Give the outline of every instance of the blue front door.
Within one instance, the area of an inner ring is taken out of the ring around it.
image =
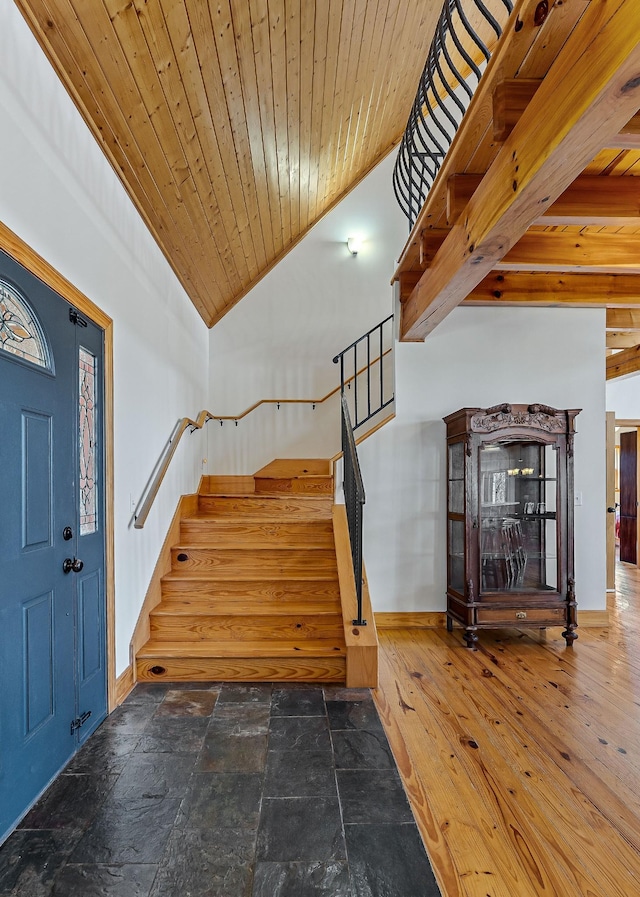
[[[76,313],[67,302],[11,258],[0,251],[0,842],[106,714],[106,657],[104,579],[104,492],[102,484],[103,331]]]

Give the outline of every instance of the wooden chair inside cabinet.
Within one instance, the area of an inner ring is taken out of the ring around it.
[[[512,589],[522,585],[525,573],[527,558],[523,540],[521,522],[512,518],[488,518],[483,522],[482,531],[481,562],[482,586],[483,591]]]

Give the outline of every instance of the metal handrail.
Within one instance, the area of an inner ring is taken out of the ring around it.
[[[353,431],[346,397],[342,393],[341,400],[343,471],[343,486],[350,541],[357,600],[357,618],[353,620],[353,626],[367,626],[367,621],[362,618],[362,531],[363,509],[366,499]]]
[[[445,0],[398,153],[393,176],[393,185],[396,198],[412,229],[481,78],[483,67],[488,61],[513,9],[512,0],[487,0],[487,5],[480,0],[466,0],[467,8],[463,7],[462,0]]]
[[[143,492],[143,496],[134,514],[134,528],[139,529],[143,528],[169,466],[184,432],[188,429],[192,432],[203,427],[209,420],[218,421],[222,426],[226,420],[236,425],[241,420],[263,405],[274,404],[279,409],[281,405],[292,404],[310,404],[313,408],[324,403],[365,371],[367,367],[363,367],[338,386],[319,399],[261,399],[237,415],[216,415],[206,410],[201,411],[196,420],[186,417],[178,420],[166,444]],[[388,354],[388,349],[383,355]]]
[[[385,387],[383,358],[392,350],[384,347],[386,326],[388,335],[393,341],[393,314],[391,314],[344,349],[333,358],[333,363],[340,363],[340,392],[344,396],[346,386],[354,385],[353,395],[354,417],[353,430],[357,429],[394,401],[394,391]],[[364,377],[366,415],[359,413],[359,389]],[[372,370],[375,364],[379,365],[376,395],[372,387]],[[362,345],[361,354],[366,351],[366,360],[362,360],[362,367],[358,368],[358,349]],[[345,379],[345,366],[353,361],[353,373]],[[375,344],[373,350],[374,357],[372,359],[372,337]],[[353,358],[348,358],[351,352]]]

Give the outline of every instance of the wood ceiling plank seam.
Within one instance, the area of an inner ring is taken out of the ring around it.
[[[375,10],[368,15],[370,4],[360,4],[353,8],[353,16],[350,28],[348,55],[341,75],[342,60],[339,60],[339,68],[337,74],[337,83],[341,86],[343,98],[342,110],[339,114],[339,127],[335,144],[335,155],[329,187],[329,200],[342,193],[349,182],[347,175],[348,163],[347,149],[352,149],[354,132],[358,132],[358,124],[364,100],[361,80],[358,76],[362,57],[368,57],[368,48],[375,19]]]
[[[340,159],[340,148],[353,111],[353,82],[352,61],[353,57],[352,46],[361,47],[362,29],[365,5],[343,4],[340,28],[340,35],[336,60],[335,84],[331,114],[330,136],[326,156],[326,163],[321,175],[319,193],[323,198],[323,208],[338,193],[343,189],[343,166]]]
[[[315,51],[315,5],[302,0],[301,5],[300,46],[301,65],[299,87],[299,108],[300,112],[299,145],[300,154],[299,167],[299,205],[300,229],[303,233],[310,225],[309,204],[310,165],[313,98],[313,86],[314,70],[313,63]]]
[[[231,0],[231,4],[234,38],[237,48],[237,61],[244,103],[244,108],[250,152],[251,165],[255,186],[259,215],[265,250],[267,269],[276,256],[271,221],[268,179],[264,151],[258,94],[252,27],[249,6],[244,0]]]
[[[287,118],[288,100],[287,65],[287,53],[285,39],[286,11],[285,0],[271,0],[267,3],[269,22],[271,82],[273,86],[274,132],[278,173],[278,200],[282,232],[283,247],[291,245],[292,240],[290,194],[289,133]]]
[[[360,92],[361,99],[356,126],[351,129],[351,141],[346,154],[345,177],[349,183],[357,173],[356,161],[359,156],[361,147],[366,139],[368,125],[374,88],[376,83],[376,72],[380,63],[382,42],[390,4],[390,0],[376,0],[375,13],[369,14],[370,30],[370,36],[366,27],[363,35],[362,46],[367,48],[364,54],[361,49],[358,71],[356,78],[356,90]]]
[[[190,234],[190,240],[201,252],[201,270],[205,279],[220,284],[228,283],[231,290],[232,284],[223,265],[215,265],[205,241],[202,229],[204,211],[189,171],[188,163],[178,139],[172,120],[164,103],[164,94],[154,65],[148,54],[148,49],[135,7],[127,1],[125,5],[119,0],[104,0],[105,7],[111,20],[114,34],[119,42],[132,74],[139,88],[143,104],[162,151],[158,157],[153,156],[150,145],[145,154],[147,165],[162,167],[164,161],[169,172],[167,188],[174,193],[176,200],[176,209],[183,209],[189,223],[186,233]],[[207,223],[205,233],[209,230]]]
[[[398,0],[389,0],[377,52],[371,57],[374,75],[369,93],[369,100],[364,123],[360,131],[360,140],[355,152],[352,170],[361,171],[371,156],[371,147],[375,147],[379,153],[382,146],[394,146],[398,144],[404,131],[419,79],[423,69],[432,35],[428,33],[429,26],[422,26],[420,8],[414,7],[412,20],[408,24],[406,18],[406,6]],[[380,108],[394,68],[395,53],[398,46],[402,47],[402,56],[405,61],[402,70],[402,77],[406,84],[407,102],[399,104],[389,118],[383,117]],[[425,45],[424,52],[411,43],[418,35],[422,35],[421,41]],[[432,17],[435,26],[436,17],[435,13]],[[428,5],[421,5],[423,9]]]
[[[342,102],[342,85],[337,78],[344,52],[344,46],[348,47],[351,37],[348,26],[345,28],[345,20],[352,21],[353,5],[346,0],[338,0],[333,6],[335,13],[329,17],[329,31],[327,37],[327,61],[322,102],[322,127],[320,139],[320,163],[318,169],[318,181],[316,187],[316,217],[321,216],[328,205],[327,184],[333,176],[333,146],[336,135],[335,130],[339,107]]]
[[[467,207],[464,225],[454,227],[431,266],[428,277],[423,277],[404,306],[402,332],[405,338],[414,339],[427,335],[467,294],[524,233],[531,222],[531,214],[543,196],[551,203],[582,170],[598,145],[604,145],[608,134],[616,133],[637,109],[639,102],[637,67],[640,63],[640,44],[628,23],[640,19],[640,0],[612,0],[611,3],[591,5],[559,55]]]
[[[216,194],[224,197],[225,203],[221,205],[221,220],[219,224],[230,244],[245,260],[245,273],[234,294],[257,276],[260,268],[257,258],[262,241],[261,228],[254,229],[251,224],[244,182],[238,167],[238,153],[232,134],[233,128],[224,127],[229,120],[229,109],[223,82],[220,54],[216,52],[216,39],[214,27],[206,5],[186,3],[186,4],[165,3],[167,13],[173,23],[169,31],[174,37],[177,64],[182,74],[182,81],[190,86],[187,97],[194,119],[205,136],[202,142],[203,156],[211,181],[220,183]],[[182,41],[175,37],[182,32]]]
[[[431,43],[440,12],[438,8],[429,4],[420,4],[413,9],[413,18],[408,22],[406,18],[406,7],[400,4],[386,43],[383,55],[385,63],[380,75],[377,94],[370,119],[371,127],[367,140],[361,143],[376,147],[384,144],[399,145],[406,126]],[[406,65],[396,70],[393,61],[396,47],[402,47]],[[401,92],[397,97],[398,84]]]
[[[274,252],[277,256],[284,247],[280,204],[280,192],[275,125],[275,114],[273,98],[273,83],[271,69],[271,53],[269,29],[269,16],[267,0],[256,0],[250,7],[256,77],[258,88],[258,103],[260,111],[261,133],[267,183],[272,234],[274,239]]]
[[[146,41],[148,52],[158,75],[168,111],[172,119],[177,137],[188,164],[195,191],[205,221],[201,223],[203,239],[207,239],[202,223],[210,235],[210,250],[213,256],[218,255],[218,265],[228,272],[236,271],[237,284],[231,284],[231,289],[235,291],[250,278],[245,255],[238,234],[226,227],[227,244],[222,252],[220,236],[213,227],[213,222],[224,215],[225,200],[235,222],[235,211],[228,187],[228,178],[221,178],[216,187],[207,164],[208,153],[202,144],[185,85],[185,77],[178,77],[181,71],[161,4],[148,4],[142,0],[133,0],[141,30]]]
[[[259,269],[256,254],[260,242],[252,231],[243,182],[237,166],[236,149],[227,124],[228,120],[227,102],[222,85],[222,76],[215,48],[214,28],[206,5],[198,4],[195,13],[191,3],[179,4],[163,2],[165,16],[171,24],[169,29],[177,64],[197,131],[203,135],[200,144],[204,161],[219,207],[219,215],[215,216],[213,225],[216,242],[224,245],[225,241],[241,259],[240,280],[234,290],[234,295],[255,277]]]
[[[287,109],[286,113],[289,166],[289,179],[288,194],[292,239],[301,231],[300,212],[300,80],[301,41],[300,22],[301,13],[300,0],[285,0],[286,27],[285,32],[286,56]]]
[[[58,26],[53,24],[57,21],[65,23],[63,30],[75,40],[78,46],[92,46],[90,35],[80,21],[74,8],[64,0],[58,0],[55,7],[50,8],[44,3],[31,2],[31,11],[35,14],[39,9],[43,19],[35,33],[77,105],[84,119],[108,158],[134,205],[142,216],[175,273],[204,319],[207,315],[207,286],[200,277],[196,258],[186,243],[175,244],[174,236],[181,233],[179,223],[165,201],[161,189],[149,168],[112,89],[108,73],[94,48],[88,55],[84,72],[79,72],[75,56]],[[128,67],[123,57],[119,62],[119,76],[121,81]],[[97,4],[89,25],[97,25],[101,7]],[[119,136],[112,126],[119,122],[123,132]],[[167,221],[160,210],[166,208]],[[92,66],[97,66],[99,74],[94,73]],[[147,129],[155,140],[150,124]],[[158,197],[158,202],[152,199],[154,192]],[[135,109],[135,103],[131,101],[130,108]],[[95,90],[91,84],[92,79],[95,83]]]
[[[231,125],[231,139],[235,155],[233,172],[243,193],[243,199],[253,247],[250,256],[256,270],[252,270],[252,283],[267,263],[270,257],[267,251],[259,205],[255,171],[252,165],[252,157],[247,114],[245,110],[245,100],[235,35],[235,29],[231,4],[226,0],[218,3],[217,10],[221,17],[219,27],[215,27],[213,17],[213,8],[209,5],[209,21],[220,64],[220,73],[226,105],[228,119]],[[231,27],[222,27],[225,21],[231,22]],[[222,66],[222,59],[226,60],[226,66]]]
[[[170,127],[162,113],[154,118],[153,111],[161,112],[162,104],[162,93],[159,81],[154,82],[155,99],[150,102],[150,96],[145,97],[145,91],[139,88],[147,79],[148,57],[144,66],[139,60],[134,65],[119,37],[124,37],[125,43],[131,37],[137,40],[138,53],[144,53],[144,44],[134,7],[123,10],[127,20],[125,24],[117,9],[111,17],[106,0],[105,11],[113,30],[113,42],[119,43],[129,71],[138,88],[144,113],[140,120],[144,126],[149,125],[149,139],[146,143],[145,163],[151,170],[159,173],[166,172],[165,182],[160,186],[174,210],[174,217],[180,217],[179,232],[189,247],[199,276],[206,285],[205,296],[211,297],[211,290],[223,291],[228,281],[224,268],[211,268],[211,256],[207,251],[197,224],[202,211],[198,212],[197,201],[194,197],[194,186],[189,180],[188,166],[179,148],[173,163],[165,151],[163,140],[165,130]],[[208,318],[219,310],[219,303],[208,298],[206,302]],[[180,185],[176,176],[178,170],[182,172]],[[115,76],[121,78],[123,74],[119,73]],[[172,151],[177,151],[174,144]]]
[[[322,214],[326,207],[325,197],[322,190],[326,181],[327,169],[330,164],[330,148],[334,106],[334,99],[336,84],[336,72],[340,41],[340,33],[344,4],[344,0],[329,0],[329,25],[326,42],[326,51],[324,73],[324,82],[322,92],[322,118],[320,128],[320,140],[318,156],[317,181],[312,185],[313,215],[315,221]]]
[[[414,19],[411,23],[405,21],[403,33],[400,39],[408,60],[415,59],[420,65],[415,74],[405,66],[404,70],[397,66],[392,67],[391,77],[385,76],[380,94],[376,119],[380,123],[392,120],[394,125],[387,125],[386,134],[393,133],[395,142],[399,144],[402,138],[410,111],[413,105],[418,84],[428,57],[430,47],[441,12],[436,6],[432,9],[418,7],[414,13]],[[375,141],[379,139],[379,129],[373,136]],[[395,110],[402,111],[401,117]],[[446,93],[442,87],[443,96]],[[413,47],[408,46],[411,42]]]
[[[400,260],[397,270],[408,269],[418,264],[419,250],[419,235],[422,230],[443,219],[443,213],[446,206],[446,185],[449,177],[456,172],[469,172],[468,162],[478,145],[478,141],[492,124],[492,100],[495,86],[503,80],[514,77],[534,42],[546,32],[549,16],[540,28],[534,25],[534,16],[537,5],[536,0],[517,0],[506,28],[476,90],[458,130],[405,246],[400,255]],[[575,5],[562,3],[577,18],[582,14],[582,10],[577,10]],[[565,26],[568,30],[571,23],[564,21]],[[475,172],[484,173],[486,169]],[[496,145],[496,156],[499,149]]]
[[[327,48],[330,6],[329,2],[315,3],[313,82],[311,110],[311,137],[309,159],[308,222],[310,227],[317,219],[317,190],[319,173],[322,126],[322,113],[324,93],[324,85],[327,62]]]

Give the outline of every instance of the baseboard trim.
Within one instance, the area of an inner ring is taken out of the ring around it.
[[[446,612],[375,612],[375,619],[378,630],[395,629],[438,629],[446,627]],[[609,626],[609,610],[578,610],[578,625],[582,628],[605,628]]]
[[[577,621],[580,628],[604,628],[608,627],[610,622],[608,610],[582,610],[578,609]]]
[[[134,681],[133,668],[130,664],[116,679],[115,688],[115,700],[116,706],[119,706],[126,698],[133,689],[135,683]]]
[[[376,627],[380,630],[386,629],[409,628],[427,629],[440,628],[445,628],[446,624],[446,615],[444,611],[441,612],[375,612]]]

